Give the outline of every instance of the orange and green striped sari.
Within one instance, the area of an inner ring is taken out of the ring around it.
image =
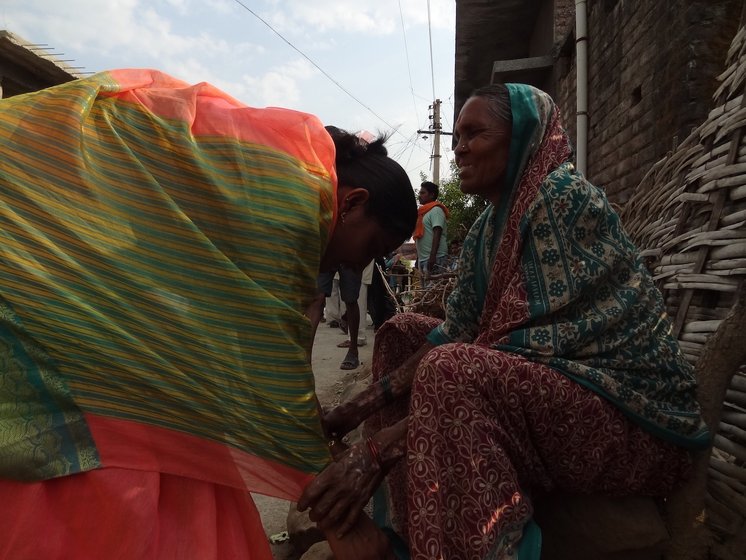
[[[335,196],[334,145],[316,117],[290,110],[248,108],[206,83],[191,86],[153,70],[126,70],[103,73],[44,90],[0,101],[0,473],[2,480],[45,480],[106,467],[156,471],[294,499],[309,477],[329,461],[315,405],[313,376],[308,356],[311,332],[303,313],[314,295],[319,261],[334,221]]]

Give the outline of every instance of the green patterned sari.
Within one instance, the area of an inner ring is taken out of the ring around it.
[[[649,431],[678,445],[697,448],[708,444],[708,434],[700,416],[695,393],[696,386],[691,366],[685,361],[674,336],[658,290],[602,190],[589,183],[570,163],[571,151],[568,138],[560,126],[553,101],[541,91],[519,84],[508,84],[513,114],[510,160],[504,194],[497,205],[490,205],[474,224],[463,244],[457,285],[448,302],[447,320],[430,334],[429,339],[434,345],[457,341],[471,341],[524,356],[533,361],[550,366],[605,397]]]
[[[279,495],[296,496],[306,479],[330,460],[317,414],[309,357],[311,328],[303,313],[315,295],[315,277],[333,220],[335,191],[334,146],[317,118],[289,110],[248,108],[207,84],[192,86],[151,70],[111,71],[0,102],[0,414],[0,478],[36,481],[109,466],[162,471]]]

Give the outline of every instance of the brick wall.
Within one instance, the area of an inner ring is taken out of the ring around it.
[[[712,106],[712,95],[717,86],[716,76],[723,71],[726,52],[740,20],[743,0],[588,0],[589,56],[589,115],[588,176],[596,184],[604,187],[612,201],[624,203],[652,164],[664,156],[696,126],[701,123]],[[575,66],[573,29],[555,37],[559,55],[554,71],[555,95],[569,133],[575,140]]]
[[[563,41],[568,35],[572,34],[575,24],[575,0],[554,0],[554,8],[555,30],[554,39],[556,43]]]

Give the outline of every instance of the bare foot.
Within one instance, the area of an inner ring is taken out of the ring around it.
[[[324,532],[334,555],[335,560],[396,560],[390,541],[385,535],[366,514],[360,514],[356,523],[341,539],[337,538],[336,531],[332,529]]]

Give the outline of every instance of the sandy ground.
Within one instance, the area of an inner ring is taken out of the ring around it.
[[[372,357],[374,334],[369,318],[364,332],[367,339],[366,345],[359,348],[361,367],[353,371],[342,371],[339,366],[347,351],[343,348],[338,348],[337,344],[348,338],[337,328],[330,328],[325,322],[319,326],[313,349],[312,360],[317,392],[322,405],[330,405],[337,402],[344,385],[343,381],[351,378],[356,372],[360,373],[364,367],[369,367]],[[268,538],[286,530],[286,519],[290,503],[284,500],[254,494],[254,498],[262,518],[264,528]],[[297,558],[288,541],[271,545],[274,560],[291,560]]]

